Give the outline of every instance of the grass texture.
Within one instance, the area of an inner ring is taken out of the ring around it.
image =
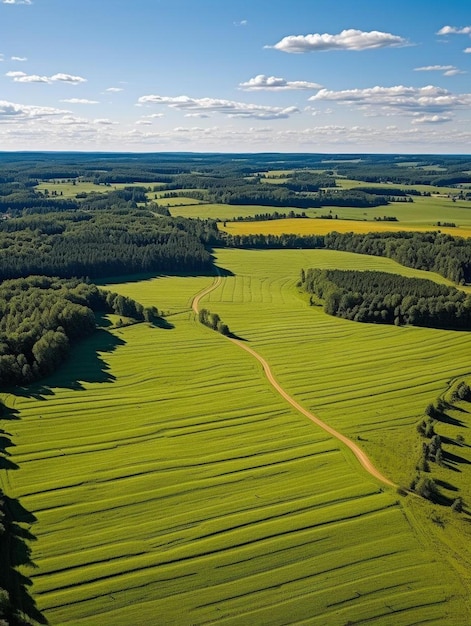
[[[52,625],[194,624],[251,625],[303,624],[452,625],[469,623],[467,552],[463,550],[462,572],[455,561],[461,522],[442,512],[449,552],[427,518],[433,505],[400,497],[377,484],[338,443],[294,411],[268,385],[257,362],[220,335],[198,324],[190,309],[191,297],[214,279],[179,276],[113,284],[110,288],[166,311],[169,328],[156,328],[144,323],[117,329],[104,329],[75,348],[72,356],[59,373],[22,393],[2,397],[18,419],[2,422],[13,442],[9,458],[19,469],[2,472],[2,488],[37,518],[30,530],[37,538],[31,545],[35,569],[24,568],[39,608]],[[268,360],[279,382],[303,404],[350,437],[361,436],[366,449],[389,476],[400,483],[410,473],[409,458],[416,418],[453,377],[469,371],[470,340],[466,333],[364,325],[326,316],[319,308],[309,307],[295,285],[301,267],[344,267],[398,271],[393,261],[330,251],[258,251],[224,250],[216,252],[219,266],[232,272],[203,303]],[[455,474],[452,487],[465,491],[465,478]],[[404,268],[399,271],[412,275],[421,274]],[[464,405],[461,422],[469,418]]]

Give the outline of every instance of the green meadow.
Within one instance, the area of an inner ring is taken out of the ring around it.
[[[27,527],[37,540],[30,543],[34,567],[21,570],[33,581],[32,591],[38,607],[50,624],[83,625],[176,624],[270,625],[297,624],[457,625],[470,623],[470,530],[464,516],[410,495],[401,496],[372,479],[344,447],[290,407],[269,385],[258,362],[224,337],[200,325],[191,309],[192,296],[211,284],[213,277],[166,276],[111,284],[109,288],[165,311],[167,328],[142,323],[118,328],[107,326],[77,347],[60,372],[21,393],[2,395],[16,418],[2,423],[14,443],[8,459],[19,467],[3,473],[7,492],[37,519]],[[382,270],[417,276],[426,274],[399,266],[390,260],[323,250],[250,251],[216,250],[217,265],[225,271],[221,285],[201,302],[269,362],[279,383],[304,406],[349,437],[357,439],[385,475],[401,485],[410,482],[421,444],[414,427],[428,403],[446,392],[453,379],[469,376],[470,333],[360,324],[326,316],[319,307],[311,307],[295,285],[302,267],[337,267]],[[457,493],[470,502],[470,447],[449,445],[455,455],[454,469],[437,469],[444,497],[451,498]],[[470,403],[461,403],[436,430],[451,440],[468,428]]]

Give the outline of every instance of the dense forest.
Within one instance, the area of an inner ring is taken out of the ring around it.
[[[157,272],[174,271],[203,272],[211,266],[211,255],[207,248],[217,241],[217,228],[215,222],[156,216],[149,211],[137,209],[109,209],[28,215],[0,222],[0,279],[23,277],[33,274],[41,274],[63,277],[101,277],[153,271]]]
[[[306,291],[323,301],[325,313],[339,317],[360,322],[370,322],[400,325],[407,324],[437,328],[468,330],[471,328],[471,296],[453,287],[438,284],[429,280],[414,278],[408,278],[395,274],[373,271],[331,270],[310,269],[302,273],[301,284]]]

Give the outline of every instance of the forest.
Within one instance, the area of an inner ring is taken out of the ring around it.
[[[309,269],[301,275],[301,286],[310,294],[320,299],[323,303],[325,312],[338,317],[359,322],[369,322],[400,325],[406,324],[436,328],[467,330],[471,329],[471,296],[453,287],[438,284],[430,280],[406,277],[395,274],[373,271],[331,270]],[[311,297],[311,304],[316,301]]]

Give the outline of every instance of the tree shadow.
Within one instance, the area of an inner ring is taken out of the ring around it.
[[[434,414],[434,418],[436,421],[456,426],[461,427],[467,428],[467,424],[461,420],[453,417],[448,414],[441,411]],[[452,408],[456,411],[455,407]]]
[[[471,465],[471,461],[461,456],[460,456],[448,451],[443,451],[443,458],[446,464],[451,465],[458,465],[460,464]]]
[[[19,410],[12,408],[8,407],[0,402],[0,420],[18,420],[20,419]],[[5,433],[2,428],[1,433]]]
[[[25,387],[16,387],[10,392],[23,397],[34,398],[38,400],[46,400],[47,396],[55,395],[53,389],[59,387],[79,391],[84,390],[83,383],[112,383],[116,378],[110,371],[110,367],[103,358],[102,354],[110,354],[126,343],[123,339],[103,329],[98,329],[94,334],[73,345],[69,355],[57,371],[38,382]]]
[[[438,479],[434,480],[438,486],[448,490],[450,491],[457,492],[458,488],[450,483],[446,481]]]
[[[227,336],[232,339],[234,339],[243,342],[248,342],[248,339],[246,339],[232,332],[229,332]]]
[[[175,328],[175,326],[164,317],[155,317],[150,323],[152,327],[166,330],[170,330]]]
[[[0,561],[2,565],[0,569],[0,587],[8,592],[9,600],[8,605],[3,608],[8,624],[21,624],[21,613],[28,617],[28,624],[31,619],[40,624],[48,624],[47,620],[37,608],[34,600],[29,593],[28,589],[32,584],[31,579],[19,571],[18,567],[36,567],[31,557],[31,549],[28,543],[37,540],[28,527],[36,521],[35,516],[21,505],[18,500],[5,496],[0,492],[0,506],[4,515],[3,524],[5,529],[0,542]]]
[[[129,283],[133,283],[168,277],[199,277],[234,276],[232,271],[218,266],[213,263],[210,267],[195,271],[185,270],[180,271],[175,270],[170,273],[164,272],[147,272],[131,274],[98,278],[93,281],[97,286],[120,284],[124,282]],[[212,256],[213,262],[215,259],[214,254]]]

